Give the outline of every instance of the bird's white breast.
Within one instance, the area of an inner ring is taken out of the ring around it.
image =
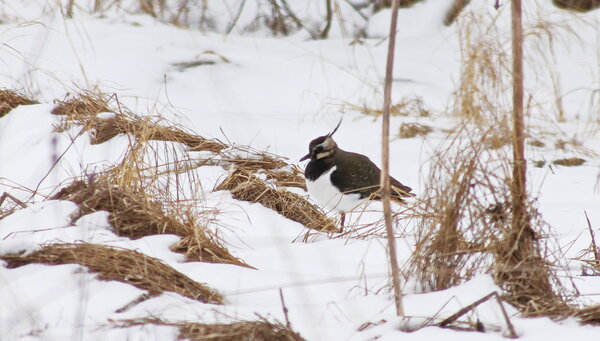
[[[360,199],[360,194],[355,194],[357,193],[343,195],[331,182],[330,175],[337,168],[334,166],[314,181],[306,180],[307,188],[311,198],[319,203],[327,210],[345,211],[350,211],[354,209],[364,201],[364,199]]]

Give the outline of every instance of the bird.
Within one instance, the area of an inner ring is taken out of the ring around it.
[[[351,211],[366,200],[381,200],[380,190],[381,172],[380,168],[365,155],[342,150],[332,138],[333,134],[337,131],[341,124],[341,119],[336,127],[326,135],[315,138],[309,144],[309,153],[300,159],[301,162],[310,159],[304,173],[307,189],[311,198],[318,202],[327,210],[338,211],[341,215],[340,232],[343,232],[345,216],[345,212]],[[391,200],[401,203],[405,203],[404,198],[415,196],[410,187],[404,185],[390,175],[391,193]]]

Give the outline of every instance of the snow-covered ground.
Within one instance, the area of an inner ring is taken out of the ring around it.
[[[228,172],[218,167],[198,168],[206,207],[219,208],[216,227],[228,244],[229,251],[258,270],[231,265],[189,262],[168,249],[178,238],[169,234],[132,240],[115,235],[105,213],[98,212],[70,221],[77,206],[70,201],[44,201],[42,195],[52,193],[58,185],[87,172],[99,171],[120,161],[129,145],[128,137],[120,135],[100,145],[90,145],[88,134],[76,127],[61,133],[54,131],[63,117],[50,114],[55,99],[63,99],[66,94],[89,89],[117,95],[121,104],[139,115],[161,115],[207,137],[268,151],[288,158],[294,165],[307,151],[309,141],[330,131],[342,115],[345,119],[335,137],[341,148],[367,155],[380,165],[380,120],[359,112],[361,107],[381,107],[390,11],[382,11],[365,22],[342,0],[339,9],[351,18],[348,24],[361,23],[370,38],[358,41],[335,20],[330,39],[312,40],[304,30],[287,37],[273,37],[265,31],[222,34],[164,24],[151,17],[113,8],[102,14],[88,14],[85,0],[69,20],[62,15],[55,1],[0,0],[0,88],[17,89],[34,97],[40,104],[21,106],[0,119],[0,191],[26,201],[34,188],[41,192],[24,208],[0,220],[0,254],[35,250],[48,243],[82,241],[138,250],[223,293],[225,306],[205,304],[167,292],[120,313],[115,311],[140,296],[142,290],[120,282],[101,281],[78,265],[29,265],[11,270],[0,265],[0,340],[167,340],[177,338],[176,328],[150,325],[116,329],[111,321],[148,317],[179,321],[209,322],[257,319],[255,315],[285,321],[279,289],[283,292],[292,327],[308,340],[432,340],[501,339],[506,327],[497,304],[490,300],[469,316],[488,325],[488,333],[469,333],[431,327],[412,333],[401,332],[387,287],[388,275],[385,238],[321,239],[310,243],[292,242],[307,229],[260,205],[234,200],[227,191],[210,191]],[[597,232],[600,221],[600,134],[600,11],[579,15],[556,9],[548,1],[536,0],[524,3],[525,27],[535,29],[540,20],[569,27],[576,35],[561,26],[555,36],[554,54],[534,51],[542,34],[528,36],[525,48],[531,58],[526,65],[526,88],[535,103],[529,121],[547,147],[528,147],[527,158],[530,162],[576,156],[587,159],[580,167],[528,167],[529,188],[563,253],[584,304],[600,303],[600,277],[582,276],[577,255],[591,244],[584,211]],[[424,192],[429,158],[460,118],[444,115],[452,105],[452,95],[460,82],[461,52],[457,26],[444,27],[441,21],[450,1],[430,0],[400,11],[393,94],[393,103],[405,98],[421,98],[430,116],[413,115],[392,117],[391,174],[420,194]],[[420,293],[407,286],[403,303],[407,315],[421,317],[446,316],[497,289],[490,275],[482,274],[461,286],[438,292]],[[547,318],[523,319],[513,307],[506,307],[522,340],[597,340],[600,329],[578,324],[573,318],[556,323]],[[468,9],[483,16],[498,16],[494,28],[508,42],[510,31],[509,1],[497,12],[490,1],[474,0]],[[431,125],[435,131],[424,137],[398,139],[399,125],[410,122]],[[414,230],[402,220],[398,228],[407,229],[407,237],[397,239],[400,264],[406,263],[414,249]],[[289,0],[304,16],[323,15],[324,8]],[[558,122],[554,90],[561,95],[566,121]],[[182,69],[181,63],[208,61],[215,63]],[[553,86],[549,74],[538,70],[553,71],[559,81]],[[564,149],[553,147],[557,140],[569,141]],[[224,1],[224,7],[238,8],[240,2]],[[224,28],[234,14],[229,14],[217,27]],[[357,331],[367,321],[378,326]],[[239,27],[252,20],[241,15]],[[351,216],[351,223],[371,217]]]

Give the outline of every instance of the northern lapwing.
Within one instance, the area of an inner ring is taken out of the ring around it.
[[[381,171],[367,156],[342,150],[337,145],[332,136],[337,130],[341,124],[341,120],[330,134],[313,139],[309,145],[309,153],[299,161],[310,159],[304,172],[307,188],[310,196],[328,210],[334,210],[341,213],[341,223],[340,232],[343,231],[345,216],[345,212],[352,210],[366,200],[380,200],[380,177]],[[392,200],[402,203],[406,202],[403,198],[415,196],[410,187],[404,185],[397,180],[390,176]]]

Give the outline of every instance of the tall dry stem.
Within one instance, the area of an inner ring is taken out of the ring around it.
[[[386,74],[384,88],[384,101],[382,117],[382,151],[381,194],[383,205],[388,244],[388,251],[392,276],[392,281],[396,311],[398,316],[404,316],[402,305],[402,292],[400,286],[400,279],[393,227],[393,222],[391,212],[391,196],[389,172],[389,129],[390,113],[391,93],[396,32],[399,0],[394,0],[392,4],[392,16],[391,20],[386,70]]]

